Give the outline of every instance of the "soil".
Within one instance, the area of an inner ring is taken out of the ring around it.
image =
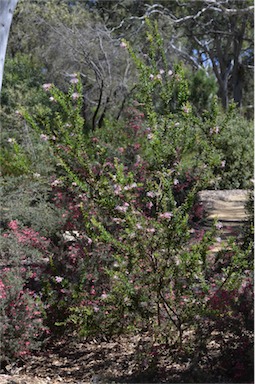
[[[124,337],[120,337],[110,341],[99,341],[95,340],[79,342],[74,338],[69,337],[49,344],[46,349],[12,365],[7,365],[4,372],[0,375],[0,384],[57,384],[113,383],[230,383],[234,382],[249,383],[253,382],[252,356],[246,367],[249,373],[234,380],[231,364],[229,366],[229,357],[227,356],[228,364],[224,364],[218,346],[216,342],[210,342],[209,353],[205,359],[198,357],[192,360],[188,358],[187,353],[173,346],[169,347],[158,348],[154,360],[148,346],[152,344],[147,334]]]

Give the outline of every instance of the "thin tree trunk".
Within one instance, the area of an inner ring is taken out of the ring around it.
[[[221,100],[222,105],[225,110],[228,108],[229,102],[228,94],[228,90],[226,86],[220,86],[219,89],[219,96]]]
[[[237,105],[239,107],[243,106],[242,105],[242,99],[243,81],[243,70],[242,65],[238,63],[238,64],[237,68],[233,71],[233,81],[232,79],[233,85],[233,95],[234,101]]]
[[[14,11],[16,6],[18,2],[18,0],[0,0],[0,93],[1,93],[3,77],[4,67],[5,58],[10,28],[12,21]]]

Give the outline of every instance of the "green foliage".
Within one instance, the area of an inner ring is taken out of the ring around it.
[[[2,94],[1,97],[1,104],[2,144],[0,157],[1,171],[2,176],[11,175],[33,174],[37,173],[43,175],[52,172],[54,165],[54,159],[50,156],[48,145],[42,140],[38,141],[38,137],[28,126],[21,117],[20,110],[25,107],[31,114],[36,113],[41,110],[47,111],[47,107],[51,103],[46,97],[41,85],[43,80],[43,76],[41,71],[41,67],[27,55],[18,54],[13,58],[7,57],[5,65],[5,69]]]
[[[75,197],[75,206],[82,208],[85,237],[88,241],[83,250],[82,270],[76,273],[76,281],[70,277],[66,280],[61,279],[64,289],[69,288],[72,296],[59,300],[59,290],[51,291],[51,284],[46,290],[46,295],[52,302],[52,309],[60,311],[63,321],[58,316],[54,317],[57,325],[77,327],[82,335],[113,334],[127,330],[147,328],[160,340],[172,341],[172,335],[177,332],[179,345],[183,344],[183,332],[188,329],[199,332],[196,326],[198,321],[201,328],[205,318],[217,329],[217,319],[222,315],[232,321],[236,313],[232,305],[232,296],[242,285],[244,271],[250,271],[250,245],[245,249],[240,249],[233,238],[227,246],[231,251],[231,258],[221,268],[222,256],[213,257],[210,250],[218,233],[216,227],[204,234],[200,234],[197,240],[192,238],[191,215],[197,191],[209,184],[210,179],[219,175],[215,172],[221,161],[221,130],[225,129],[231,118],[231,112],[221,120],[220,129],[216,124],[222,116],[215,101],[210,111],[201,118],[195,117],[188,102],[189,92],[182,67],[177,65],[174,75],[163,80],[156,59],[162,51],[162,41],[149,23],[148,37],[150,44],[148,50],[149,66],[129,48],[140,75],[136,103],[137,109],[128,108],[127,120],[123,125],[115,124],[89,134],[85,134],[81,99],[82,91],[80,79],[74,75],[69,91],[65,94],[49,83],[46,87],[54,103],[51,114],[33,116],[23,113],[27,120],[37,132],[45,132],[54,153],[66,174],[66,182]],[[59,257],[52,262],[53,272],[65,274]],[[222,307],[217,295],[229,298],[227,313]],[[119,156],[117,156],[120,137],[124,139]],[[178,199],[178,193],[185,188],[182,199]],[[158,109],[156,94],[158,99],[162,106]],[[132,155],[127,153],[130,148],[134,149]],[[191,168],[192,178],[186,175]],[[96,264],[94,258],[101,254]],[[93,279],[86,277],[92,272]],[[121,135],[116,138],[116,130]],[[155,78],[158,73],[161,77]]]
[[[219,168],[214,172],[219,174],[220,179],[216,185],[217,189],[249,189],[253,174],[254,156],[253,149],[254,135],[253,122],[248,120],[240,115],[237,111],[233,111],[226,122],[222,124],[222,116],[219,120],[219,128],[221,131],[219,135],[216,135],[214,144],[217,150],[221,152],[221,157],[224,162],[221,171]]]
[[[206,110],[208,110],[212,107],[213,99],[216,95],[217,91],[217,85],[215,79],[212,75],[208,75],[205,71],[200,69],[193,72],[189,74],[189,79],[190,99],[193,105],[194,105],[195,111],[201,114]]]
[[[9,138],[10,147],[9,151],[7,148],[3,148],[2,152],[0,154],[0,164],[1,170],[3,175],[12,175],[10,174],[17,176],[21,174],[25,174],[30,172],[30,162],[28,157],[24,152],[22,149],[13,138]]]
[[[24,226],[31,227],[43,236],[54,237],[59,230],[63,227],[65,220],[62,216],[64,209],[58,209],[51,200],[52,194],[48,179],[44,179],[38,175],[33,176],[35,177],[21,175],[23,176],[9,177],[2,178],[0,191],[1,199],[1,218],[2,226],[6,228],[8,223],[13,220],[16,220]]]

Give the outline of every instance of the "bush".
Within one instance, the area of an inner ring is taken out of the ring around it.
[[[76,243],[82,264],[75,264],[76,287],[70,278],[63,284],[69,284],[70,292],[76,292],[76,297],[64,324],[76,324],[85,335],[93,334],[122,332],[126,329],[146,328],[168,340],[174,329],[178,332],[179,344],[183,343],[183,333],[188,327],[192,329],[198,318],[210,320],[215,310],[210,304],[217,295],[231,296],[243,282],[242,272],[250,268],[246,250],[240,249],[231,242],[232,256],[221,269],[218,259],[211,256],[210,247],[216,239],[216,228],[200,236],[192,243],[190,219],[196,192],[209,183],[215,169],[221,165],[221,153],[216,146],[221,136],[214,138],[215,123],[220,116],[215,106],[207,116],[206,127],[211,127],[211,131],[201,129],[202,121],[193,116],[188,100],[188,91],[182,68],[177,66],[169,78],[165,68],[160,71],[156,66],[155,53],[160,41],[158,35],[152,45],[150,66],[146,65],[130,50],[141,77],[137,92],[137,108],[130,107],[127,111],[127,121],[123,128],[113,123],[111,127],[93,133],[93,137],[84,135],[84,122],[81,116],[81,85],[78,78],[74,78],[68,94],[64,94],[52,85],[46,86],[56,104],[49,119],[41,116],[38,120],[25,116],[37,131],[45,130],[53,149],[66,174],[70,197],[73,193],[75,204],[82,208],[84,223],[81,238],[85,236],[89,243],[82,246]],[[179,183],[184,185],[179,190],[184,190],[183,196],[177,201]],[[121,134],[116,139],[110,130]],[[193,172],[188,174],[188,165]],[[60,261],[57,271],[62,267]],[[221,125],[227,124],[225,119]],[[224,318],[230,315],[226,312]]]
[[[45,323],[50,329],[53,335],[59,332],[78,332],[81,336],[94,337],[110,336],[126,332],[147,330],[151,337],[160,344],[173,345],[189,350],[191,357],[198,356],[198,360],[205,355],[212,336],[217,338],[222,351],[226,351],[226,336],[230,337],[229,349],[237,342],[243,347],[250,342],[252,306],[249,294],[251,287],[251,245],[249,241],[241,248],[233,237],[219,253],[214,254],[211,249],[214,243],[221,240],[221,225],[217,223],[206,233],[198,229],[194,222],[194,216],[198,221],[202,214],[196,204],[196,194],[200,189],[216,184],[225,156],[222,134],[233,117],[231,113],[222,117],[214,100],[211,109],[201,118],[193,114],[186,81],[182,66],[177,66],[170,74],[162,53],[164,68],[158,68],[156,58],[162,52],[160,39],[157,32],[150,52],[150,65],[144,64],[130,48],[130,53],[138,69],[140,81],[137,87],[137,97],[126,110],[126,119],[120,122],[108,120],[106,126],[88,133],[84,130],[85,122],[82,116],[82,88],[79,76],[73,76],[69,91],[65,94],[51,84],[45,84],[44,88],[54,102],[50,114],[45,108],[32,116],[23,110],[23,114],[38,136],[44,135],[56,158],[59,168],[47,194],[51,197],[47,203],[52,213],[61,212],[62,220],[57,234],[52,227],[46,237],[52,241],[44,251],[49,258],[40,275],[40,293],[47,317]],[[13,228],[14,234],[18,239],[25,234],[29,240],[28,255],[30,244],[40,252],[37,257],[41,258],[41,241],[33,228],[44,228],[43,223],[35,218],[31,228]],[[40,199],[38,195],[34,206],[41,210]],[[21,216],[28,220],[23,211]]]
[[[47,255],[48,241],[30,228],[20,226],[16,220],[13,220],[8,223],[8,229],[1,234],[1,276],[0,285],[1,305],[0,318],[1,353],[0,351],[1,360],[17,358],[29,353],[40,346],[40,342],[47,329],[43,324],[44,312],[44,307],[40,297],[38,286],[40,286],[40,276],[44,267],[45,259]]]

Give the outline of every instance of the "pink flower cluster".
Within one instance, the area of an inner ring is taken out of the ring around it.
[[[26,244],[24,245],[29,245],[38,249],[44,250],[48,247],[49,243],[49,239],[48,241],[45,237],[40,236],[40,234],[32,229],[33,228],[28,228],[26,227],[20,230],[17,220],[13,220],[9,222],[8,226],[10,230],[14,233],[19,243]],[[7,237],[10,235],[6,233],[4,236]]]

